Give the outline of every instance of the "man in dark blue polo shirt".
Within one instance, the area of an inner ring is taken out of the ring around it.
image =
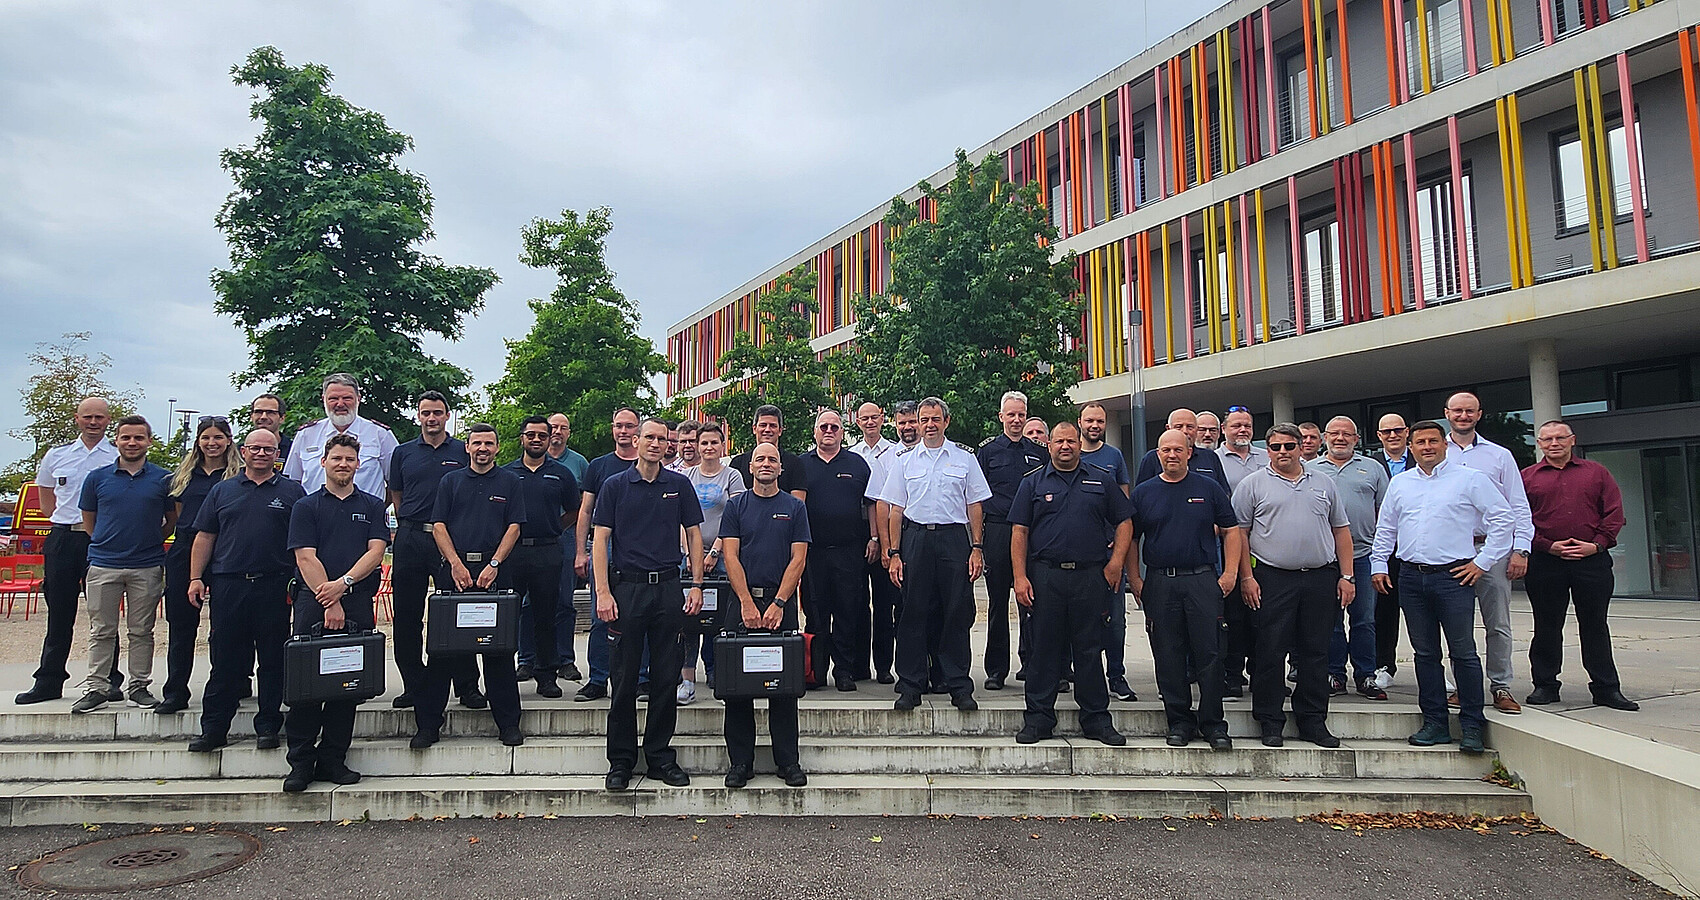
[[[465,468],[469,460],[465,443],[446,432],[450,411],[446,398],[437,391],[425,391],[418,400],[416,415],[421,430],[420,437],[397,446],[391,456],[387,490],[397,518],[391,576],[395,656],[403,681],[403,691],[392,703],[397,708],[411,707],[423,678],[423,630],[428,582],[440,572],[442,561],[433,536],[432,515],[439,483],[445,474]],[[455,692],[467,708],[483,708],[487,702],[478,688],[477,666],[470,657],[461,661],[453,675]],[[447,590],[449,586],[439,581],[437,590]]]
[[[637,760],[636,704],[638,674],[645,648],[650,654],[652,683],[643,747],[649,775],[675,787],[689,785],[689,776],[678,766],[671,742],[676,720],[676,690],[680,674],[680,636],[687,614],[696,615],[702,604],[703,553],[700,526],[704,517],[694,489],[686,476],[662,467],[668,429],[663,421],[651,417],[639,423],[636,464],[625,472],[609,477],[598,492],[591,522],[594,527],[592,556],[597,618],[606,623],[611,641],[611,682],[613,690],[607,728],[610,769],[605,782],[611,792],[627,789]],[[692,581],[681,603],[679,535],[683,528]]]
[[[549,456],[550,426],[543,416],[528,416],[521,425],[522,456],[506,467],[521,479],[521,494],[527,517],[521,529],[520,540],[508,562],[507,576],[512,587],[529,607],[535,657],[531,670],[540,696],[553,699],[563,696],[556,678],[560,660],[556,630],[563,564],[560,538],[563,528],[577,513],[580,501],[577,480],[566,466]],[[570,630],[572,621],[563,623]]]
[[[467,442],[469,465],[445,475],[439,484],[432,514],[434,540],[444,563],[435,582],[459,592],[505,590],[508,586],[506,571],[501,569],[517,544],[526,515],[519,475],[494,465],[500,442],[494,427],[483,422],[471,425]],[[440,739],[451,677],[457,670],[475,666],[470,655],[438,656],[427,660],[423,681],[424,693],[415,698],[416,733],[409,746],[424,750]],[[489,706],[503,744],[514,747],[523,743],[514,651],[481,653]]]
[[[824,686],[829,658],[838,691],[855,691],[857,680],[867,679],[868,646],[859,646],[871,629],[871,604],[864,571],[868,559],[879,553],[866,496],[871,470],[861,455],[843,450],[842,416],[832,409],[818,413],[814,427],[816,447],[802,457],[807,511],[814,540],[808,554],[807,631],[815,636],[812,643],[815,675]]]
[[[288,545],[295,557],[298,579],[293,604],[293,635],[308,635],[317,626],[333,631],[346,627],[364,632],[375,628],[373,599],[381,583],[380,567],[390,539],[384,501],[355,487],[353,480],[360,464],[359,438],[346,431],[329,437],[321,457],[327,480],[319,490],[295,503],[289,520]],[[345,765],[359,700],[303,701],[291,704],[285,723],[290,771],[283,784],[285,792],[300,792],[316,780],[346,785],[357,783],[362,776]]]
[[[196,536],[190,563],[189,601],[198,608],[211,600],[209,647],[212,667],[203,701],[201,734],[189,744],[190,751],[207,752],[226,746],[250,659],[257,659],[258,708],[254,721],[259,749],[277,749],[282,723],[284,648],[290,630],[287,584],[295,562],[286,542],[292,508],[305,494],[300,484],[276,471],[277,435],[257,428],[243,439],[243,472],[212,487],[195,521]]]
[[[575,573],[582,583],[590,584],[590,546],[592,539],[592,517],[597,495],[608,478],[631,468],[639,457],[636,443],[640,417],[630,407],[621,407],[614,412],[610,424],[615,449],[590,461],[581,485],[581,502],[576,529],[580,546],[576,548]],[[588,678],[573,699],[578,702],[594,701],[608,696],[610,645],[607,622],[592,614],[587,646]],[[647,678],[647,669],[640,666],[640,681]]]
[[[779,489],[780,453],[774,445],[763,442],[751,451],[750,466],[755,487],[731,499],[723,515],[720,535],[728,577],[739,602],[725,612],[727,627],[793,631],[797,628],[796,597],[807,561],[811,534],[811,518],[802,502]],[[727,699],[724,732],[730,759],[725,785],[730,788],[744,787],[753,776],[755,745],[754,700]],[[797,698],[775,696],[768,700],[770,730],[778,776],[792,787],[806,786],[808,778],[799,763]],[[809,497],[818,497],[816,489],[809,488]]]
[[[985,655],[986,689],[1001,690],[1010,672],[1009,602],[1013,587],[1013,568],[1010,556],[1011,527],[1007,517],[1010,504],[1023,478],[1042,467],[1048,459],[1045,449],[1023,436],[1028,410],[1026,395],[1017,391],[1008,391],[1002,397],[999,417],[1003,430],[983,443],[976,454],[992,495],[983,505],[986,570],[985,575],[988,594],[988,628]],[[1028,648],[1028,608],[1018,605],[1020,616],[1018,654],[1024,666]]]
[[[120,608],[127,609],[127,630],[130,648],[128,701],[131,706],[151,708],[159,701],[148,691],[153,661],[153,634],[157,609],[164,590],[164,538],[175,524],[175,504],[170,495],[170,472],[146,460],[152,441],[151,429],[144,417],[132,415],[118,420],[116,438],[119,461],[91,472],[83,482],[80,500],[84,529],[91,537],[86,588],[90,622],[90,668],[85,695],[72,705],[72,713],[86,713],[106,705],[112,684],[108,676],[116,664]]]
[[[1108,469],[1079,463],[1080,430],[1065,420],[1053,429],[1049,446],[1050,464],[1024,478],[1008,511],[1012,529],[1011,551],[1017,601],[1031,609],[1032,643],[1025,686],[1026,714],[1016,742],[1027,744],[1049,738],[1056,724],[1055,701],[1066,655],[1072,649],[1080,724],[1084,736],[1115,747],[1127,741],[1114,727],[1108,710],[1109,694],[1101,659],[1104,619],[1119,589],[1131,534],[1129,502]]]
[[[1135,574],[1129,579],[1136,595],[1141,597],[1150,629],[1159,692],[1165,703],[1169,746],[1184,746],[1201,733],[1216,751],[1232,748],[1223,714],[1223,685],[1220,638],[1224,596],[1236,587],[1241,540],[1230,498],[1213,479],[1188,469],[1188,459],[1194,452],[1182,431],[1172,429],[1160,436],[1156,450],[1162,467],[1157,477],[1140,484],[1132,494],[1135,539],[1143,539],[1144,578]],[[1200,690],[1198,709],[1194,712],[1188,673],[1189,656]],[[1227,566],[1225,573],[1218,568],[1219,533]]]

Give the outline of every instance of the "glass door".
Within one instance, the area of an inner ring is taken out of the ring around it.
[[[1648,534],[1652,556],[1652,593],[1657,596],[1681,599],[1696,599],[1698,593],[1694,553],[1693,489],[1690,484],[1690,469],[1684,447],[1651,447],[1641,451],[1644,476]]]

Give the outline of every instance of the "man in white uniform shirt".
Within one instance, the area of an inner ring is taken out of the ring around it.
[[[326,418],[308,423],[297,432],[283,470],[284,475],[300,483],[308,495],[324,485],[326,477],[321,458],[325,442],[334,433],[350,433],[360,441],[360,464],[353,480],[357,488],[380,498],[386,497],[390,458],[398,443],[388,427],[358,415],[360,392],[358,380],[348,373],[337,373],[327,377],[322,384],[322,397]]]

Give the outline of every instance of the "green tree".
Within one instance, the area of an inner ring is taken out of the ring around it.
[[[827,387],[828,367],[810,346],[810,320],[819,308],[814,295],[818,275],[801,266],[778,277],[773,289],[756,297],[755,318],[762,341],[746,331],[735,334],[732,346],[721,355],[717,363],[727,386],[718,397],[704,404],[704,412],[726,420],[734,440],[748,445],[756,408],[770,403],[782,411],[785,428],[780,440],[786,450],[799,451],[812,443],[812,419],[819,409],[837,405]]]
[[[535,218],[523,228],[521,261],[530,267],[555,270],[558,282],[548,298],[528,301],[536,320],[525,338],[507,341],[508,354],[503,377],[488,387],[493,402],[486,415],[508,441],[525,415],[564,412],[573,420],[572,447],[590,458],[613,449],[610,423],[614,411],[624,405],[646,413],[657,405],[652,377],[671,370],[670,364],[651,341],[636,332],[641,319],[635,305],[620,291],[606,262],[606,239],[612,228],[611,210],[602,206],[580,216],[575,210],[563,210],[558,219]]]
[[[48,449],[75,439],[78,434],[75,419],[77,405],[88,396],[101,396],[109,400],[112,421],[134,412],[142,397],[140,390],[117,390],[104,379],[112,360],[105,353],[91,354],[83,347],[91,338],[90,332],[70,332],[62,335],[59,341],[38,343],[25,359],[32,373],[19,393],[27,425],[8,433],[14,439],[30,443],[33,449],[29,456],[14,462],[0,472],[0,494],[14,495],[22,485],[35,477],[36,467]]]
[[[212,272],[217,311],[233,316],[246,328],[250,351],[249,367],[233,376],[238,387],[269,384],[289,402],[291,425],[316,416],[323,376],[342,370],[362,379],[362,414],[388,424],[402,441],[418,433],[407,412],[416,394],[434,388],[458,400],[472,378],[466,370],[423,352],[422,337],[431,333],[452,341],[461,337],[464,317],[482,308],[482,297],[498,280],[493,269],[448,265],[419,251],[418,244],[431,238],[432,198],[425,178],[397,167],[397,158],[412,148],[412,138],[388,127],[381,115],[355,106],[327,90],[332,74],[321,65],[288,66],[277,49],[262,46],[231,71],[235,82],[259,91],[249,111],[262,126],[255,145],[223,151],[220,161],[237,185],[214,219],[230,245],[231,268]]]
[[[921,215],[917,204],[896,198],[884,222],[894,230],[889,293],[851,298],[859,326],[854,349],[832,358],[835,377],[858,398],[886,402],[937,395],[952,406],[952,437],[973,443],[998,431],[998,402],[1005,390],[1021,390],[1029,396],[1029,413],[1057,422],[1072,408],[1066,392],[1078,379],[1080,352],[1064,348],[1060,336],[1077,331],[1082,307],[1072,270],[1073,254],[1052,261],[1050,247],[1057,233],[1039,199],[1036,183],[1015,188],[1001,180],[1005,169],[997,156],[989,156],[976,167],[959,148],[954,179],[939,188],[923,181],[918,187],[937,209],[932,222]]]

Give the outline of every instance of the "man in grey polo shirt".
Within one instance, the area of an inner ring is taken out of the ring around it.
[[[1222,470],[1227,479],[1231,492],[1247,474],[1267,467],[1269,461],[1267,452],[1253,444],[1254,429],[1252,415],[1244,406],[1232,406],[1222,426],[1223,439],[1216,452],[1222,462]]]
[[[1308,470],[1330,476],[1346,506],[1355,556],[1353,562],[1354,584],[1367,584],[1370,577],[1370,554],[1374,540],[1377,516],[1390,479],[1382,464],[1357,452],[1358,429],[1350,417],[1338,416],[1329,420],[1324,429],[1324,454],[1306,464]],[[1377,657],[1376,612],[1377,596],[1373,590],[1359,590],[1346,612],[1350,631],[1339,616],[1335,617],[1329,651],[1329,685],[1331,696],[1344,695],[1354,682],[1359,693],[1372,700],[1387,700],[1387,694],[1373,679]],[[1345,675],[1349,655],[1355,681],[1348,682]]]
[[[1237,584],[1234,590],[1224,600],[1224,616],[1226,631],[1222,651],[1225,698],[1240,698],[1244,694],[1249,663],[1255,654],[1257,635],[1252,612],[1243,604]],[[1248,474],[1267,468],[1269,461],[1267,452],[1253,444],[1254,429],[1252,415],[1245,406],[1230,406],[1222,427],[1222,443],[1215,451],[1220,460],[1220,469],[1227,479],[1229,494]]]
[[[1298,427],[1285,422],[1270,429],[1265,438],[1271,465],[1244,478],[1233,492],[1234,512],[1247,541],[1241,564],[1241,592],[1245,605],[1254,610],[1259,635],[1252,678],[1253,708],[1265,746],[1281,747],[1286,719],[1283,704],[1282,664],[1290,652],[1299,671],[1291,702],[1300,738],[1324,747],[1340,746],[1325,724],[1328,709],[1327,652],[1333,622],[1354,597],[1353,575],[1342,575],[1339,561],[1354,558],[1347,510],[1332,478],[1305,470],[1300,453],[1301,437]]]

